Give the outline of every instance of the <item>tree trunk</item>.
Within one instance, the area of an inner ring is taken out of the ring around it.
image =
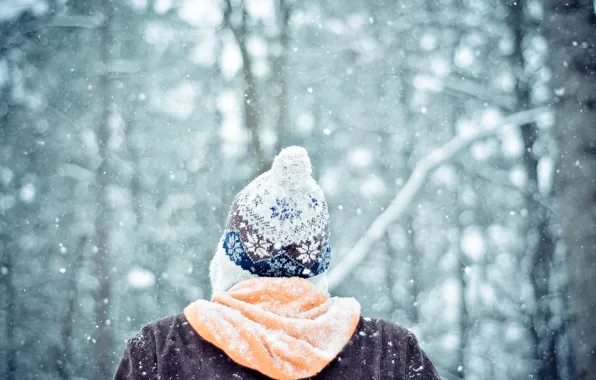
[[[8,235],[0,236],[0,244],[2,244],[2,255],[3,259],[0,265],[0,278],[2,278],[4,287],[4,294],[2,298],[5,300],[4,306],[6,322],[5,323],[5,343],[4,341],[6,356],[6,380],[17,380],[17,345],[15,337],[15,333],[17,317],[17,293],[13,281],[13,274],[14,270],[13,261],[13,257],[8,246]]]
[[[386,231],[383,241],[387,258],[387,273],[385,277],[385,281],[386,291],[388,295],[389,306],[387,315],[390,320],[393,320],[394,313],[399,307],[399,300],[395,299],[393,290],[396,283],[399,279],[397,271],[397,266],[394,265],[397,260],[397,253],[393,248],[391,242],[390,234]]]
[[[256,80],[252,72],[252,60],[242,37],[241,49],[243,60],[244,92],[244,97],[243,101],[244,107],[244,122],[246,127],[249,132],[251,138],[252,148],[256,158],[257,172],[260,173],[266,170],[263,153],[260,141],[259,130],[259,102],[256,84]]]
[[[458,251],[459,260],[460,264],[458,270],[458,280],[460,288],[459,323],[459,341],[457,366],[456,370],[463,380],[465,379],[466,367],[466,355],[469,327],[469,315],[466,298],[467,288],[466,272],[467,268],[462,259],[463,253],[459,248]]]
[[[420,322],[419,303],[419,296],[421,289],[422,263],[421,252],[417,250],[414,223],[414,218],[410,215],[406,215],[404,224],[406,231],[408,261],[410,264],[410,277],[408,284],[410,298],[408,308],[412,324],[416,325]]]
[[[539,238],[538,244],[535,244],[532,260],[531,279],[534,290],[536,306],[532,320],[532,335],[536,338],[535,354],[538,361],[537,378],[547,380],[555,380],[559,378],[558,373],[555,339],[557,335],[557,326],[552,326],[551,320],[553,317],[551,309],[552,295],[550,291],[550,279],[555,246],[554,240],[548,232],[548,221],[544,218],[536,228]]]
[[[97,88],[97,98],[100,103],[99,108],[99,114],[96,127],[96,135],[101,163],[97,170],[95,184],[96,188],[97,212],[95,226],[96,238],[96,251],[94,255],[95,273],[98,283],[94,296],[95,304],[95,322],[96,326],[95,343],[95,353],[96,367],[92,379],[101,380],[109,379],[112,375],[113,345],[112,329],[109,325],[110,321],[111,277],[110,272],[111,262],[110,258],[109,227],[110,203],[108,199],[108,190],[111,167],[110,162],[111,158],[108,145],[110,133],[108,124],[110,112],[111,93],[108,67],[110,56],[110,18],[112,13],[110,0],[101,0],[101,11],[105,18],[104,24],[99,28],[99,39],[98,44],[100,68],[101,72],[98,79]]]
[[[9,246],[12,242],[11,235],[7,228],[9,224],[4,221],[9,219],[4,212],[0,221],[0,257],[0,284],[4,285],[0,296],[0,309],[4,310],[5,320],[5,328],[3,346],[3,350],[5,354],[5,380],[16,380],[17,362],[17,345],[15,337],[16,324],[17,320],[17,291],[14,284],[14,258],[12,250]],[[6,102],[9,108],[0,117],[0,143],[8,141],[8,136],[12,134],[9,126],[10,120],[10,104],[12,88],[12,83],[0,90],[0,99]],[[0,51],[0,58],[3,59],[6,52]],[[0,187],[1,192],[7,191],[2,187]],[[0,148],[4,147],[0,144]]]
[[[596,48],[595,44],[596,22],[593,0],[545,0],[545,29],[550,48],[549,66],[552,71],[552,85],[555,97],[553,106],[557,117],[555,130],[559,153],[555,174],[554,210],[560,219],[560,228],[557,232],[563,240],[568,254],[568,269],[571,315],[574,322],[573,343],[577,356],[577,374],[582,379],[592,378],[596,372],[596,330],[593,325],[596,312],[596,209],[596,134]]]
[[[283,147],[291,144],[291,135],[288,122],[288,101],[287,76],[286,78],[288,62],[289,32],[288,22],[291,15],[290,7],[286,0],[280,0],[278,4],[278,10],[277,15],[279,28],[279,40],[280,50],[273,62],[273,67],[275,82],[273,83],[279,87],[279,92],[277,95],[278,115],[277,120],[277,139],[275,152],[277,153]]]
[[[73,375],[73,363],[75,363],[73,355],[73,336],[75,317],[77,312],[78,292],[78,276],[81,271],[83,263],[84,252],[87,236],[80,236],[75,252],[74,261],[71,266],[69,272],[67,289],[69,293],[68,295],[67,306],[62,325],[61,338],[62,339],[60,361],[57,370],[60,379],[65,380],[71,379]]]
[[[537,199],[528,199],[528,206],[530,218],[527,235],[536,237],[535,241],[528,240],[528,251],[532,255],[530,279],[533,287],[536,305],[532,317],[529,321],[530,334],[534,342],[534,355],[537,362],[536,375],[540,379],[553,380],[558,378],[556,347],[555,337],[557,331],[551,331],[562,326],[553,326],[550,322],[552,317],[551,304],[553,296],[551,289],[551,279],[556,244],[549,230],[550,226],[550,219],[547,212]],[[510,24],[515,40],[513,58],[514,71],[517,75],[517,110],[524,109],[534,105],[531,98],[531,90],[534,84],[530,78],[533,73],[527,73],[524,55],[524,40],[531,28],[536,30],[539,26],[526,17],[525,6],[525,1],[510,1],[508,4],[510,16]],[[536,198],[541,197],[538,186],[538,163],[540,158],[534,152],[534,146],[539,136],[539,131],[535,122],[521,126],[521,130],[525,148],[522,160],[526,170],[528,180],[527,191]]]
[[[131,165],[133,169],[132,177],[130,181],[130,191],[132,206],[132,210],[136,218],[136,225],[135,230],[138,230],[138,226],[143,223],[142,201],[141,196],[142,193],[141,182],[140,153],[141,147],[138,146],[139,144],[136,134],[136,125],[138,108],[137,103],[138,101],[135,96],[134,100],[130,100],[129,115],[126,121],[125,136],[128,153],[129,151]]]
[[[252,69],[252,60],[246,44],[248,14],[245,5],[242,3],[242,10],[241,25],[237,26],[233,25],[231,19],[233,8],[229,0],[227,0],[224,15],[224,21],[232,31],[237,42],[241,54],[243,65],[244,93],[243,101],[244,109],[243,115],[245,126],[250,135],[252,148],[256,159],[256,173],[262,173],[267,169],[264,159],[264,154],[261,146],[259,132],[260,127],[259,108],[259,101],[256,83],[256,79],[253,74]]]
[[[454,371],[463,379],[465,379],[467,370],[467,359],[468,338],[470,327],[470,320],[467,300],[468,286],[467,276],[469,263],[468,258],[461,248],[461,231],[462,227],[461,224],[458,228],[457,238],[454,249],[455,249],[458,260],[457,280],[460,288],[459,311],[459,345],[457,355],[457,367]],[[462,211],[461,204],[463,203],[460,199],[460,190],[456,189],[456,198],[457,214],[458,218]],[[460,178],[459,182],[462,182]]]

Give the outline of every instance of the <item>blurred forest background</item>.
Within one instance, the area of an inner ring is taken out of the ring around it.
[[[595,379],[596,370],[596,19],[593,0],[323,0],[0,0],[0,379],[110,379],[127,340],[147,322],[179,312],[196,298],[210,298],[208,268],[234,195],[268,165],[281,147],[297,144],[308,148],[318,180],[330,204],[333,256],[330,277],[333,294],[356,296],[367,316],[385,318],[413,330],[445,379]]]

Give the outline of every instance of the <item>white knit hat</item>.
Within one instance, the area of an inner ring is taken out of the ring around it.
[[[256,277],[301,277],[309,279],[321,290],[328,291],[325,273],[329,266],[331,252],[329,244],[329,215],[323,192],[311,176],[312,170],[308,154],[304,148],[294,146],[282,150],[275,159],[270,170],[257,177],[236,196],[230,210],[227,227],[219,243],[216,254],[210,265],[210,273],[213,291],[224,291],[240,281]]]

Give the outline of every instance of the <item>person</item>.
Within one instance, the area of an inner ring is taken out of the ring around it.
[[[331,297],[328,293],[326,273],[330,263],[329,215],[323,192],[311,176],[311,164],[306,149],[299,147],[289,147],[281,151],[275,159],[270,170],[260,175],[235,197],[229,213],[227,225],[210,265],[210,276],[213,292],[212,301],[198,300],[185,307],[184,312],[147,325],[127,343],[124,355],[115,375],[115,380],[160,379],[322,379],[413,379],[430,380],[439,379],[437,372],[411,332],[386,321],[360,317],[360,304],[353,298]]]

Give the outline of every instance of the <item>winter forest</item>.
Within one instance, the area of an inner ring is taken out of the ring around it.
[[[129,339],[146,323],[179,312],[194,299],[211,297],[208,268],[235,194],[269,166],[281,146],[302,145],[310,152],[314,176],[325,192],[331,216],[333,254],[329,273],[331,294],[357,297],[365,316],[383,318],[412,330],[444,379],[594,379],[596,375],[596,89],[596,12],[593,0],[73,0],[1,0],[0,5],[0,379],[110,379]]]

